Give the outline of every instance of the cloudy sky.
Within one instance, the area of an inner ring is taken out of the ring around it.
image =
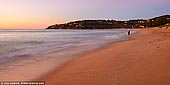
[[[139,19],[143,18],[146,19],[166,14],[170,14],[170,0],[0,0],[0,28],[3,29],[43,29],[48,26],[54,24],[59,23],[63,23],[71,21],[86,19],[105,19],[124,20],[135,19]]]

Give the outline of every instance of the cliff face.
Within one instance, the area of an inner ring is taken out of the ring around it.
[[[108,20],[88,20],[76,21],[63,24],[56,24],[48,27],[45,29],[106,29],[121,28],[142,28],[151,27],[155,27],[167,24],[168,23],[170,23],[170,15],[163,15],[165,16],[161,16],[146,20],[141,19],[135,20],[124,21]]]

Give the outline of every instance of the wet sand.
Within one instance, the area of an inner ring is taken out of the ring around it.
[[[46,81],[46,85],[169,85],[170,83],[170,29],[164,29],[155,28],[153,29],[145,29],[139,30],[139,34],[138,34],[134,36],[130,36],[130,40],[128,41],[121,42],[117,43],[114,43],[106,48],[92,52],[83,56],[66,63],[60,67],[45,75],[44,75],[36,80]]]

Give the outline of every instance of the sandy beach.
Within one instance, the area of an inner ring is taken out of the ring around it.
[[[139,34],[132,36],[130,36],[130,40],[122,42],[114,43],[103,49],[98,50],[82,56],[66,63],[60,67],[45,75],[35,80],[45,81],[47,85],[169,85],[170,83],[170,42],[170,29],[161,28],[155,28],[151,29],[139,29]]]

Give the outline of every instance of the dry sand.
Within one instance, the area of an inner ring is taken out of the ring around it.
[[[46,85],[170,85],[170,29],[161,29],[155,28],[153,29],[147,29],[139,30],[140,33],[134,36],[131,36],[129,41],[115,43],[107,47],[107,48],[95,51],[81,57],[73,60],[63,65],[59,68],[47,74],[36,80],[42,80],[46,82]]]

